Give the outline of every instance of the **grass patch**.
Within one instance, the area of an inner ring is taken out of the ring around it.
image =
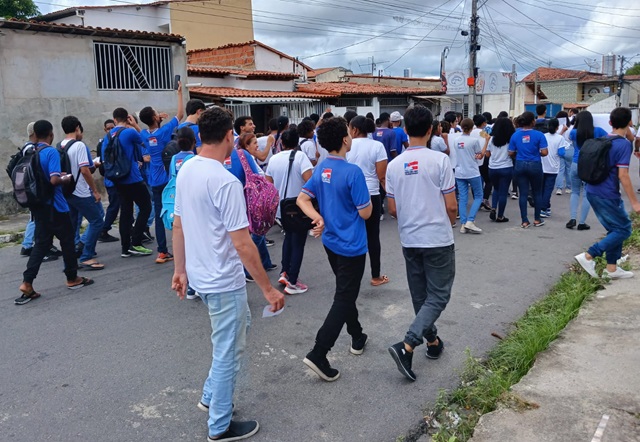
[[[529,307],[525,314],[513,326],[513,330],[483,359],[474,358],[468,349],[466,362],[462,371],[460,385],[452,391],[441,390],[433,407],[425,413],[426,430],[435,442],[465,442],[472,436],[475,426],[482,415],[495,410],[501,404],[520,410],[536,408],[537,404],[527,402],[510,391],[510,387],[519,381],[530,369],[535,361],[537,354],[547,348],[572,319],[576,317],[582,304],[602,287],[600,280],[592,278],[577,265],[563,275],[547,296]],[[640,215],[632,215],[633,231],[632,235],[625,243],[625,249],[640,250]],[[603,258],[597,258],[597,269],[600,273],[607,263]],[[416,440],[419,436],[406,438],[407,442]]]

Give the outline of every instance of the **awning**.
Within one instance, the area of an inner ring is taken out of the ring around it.
[[[288,97],[271,97],[267,98],[257,97],[254,98],[250,97],[221,97],[225,100],[231,102],[235,102],[257,104],[276,104],[293,103],[297,103],[316,102],[321,100],[319,99],[310,98]]]
[[[437,100],[438,101],[452,103],[462,103],[463,99],[453,98],[449,96],[441,95],[416,95],[412,97],[425,100],[433,101]]]

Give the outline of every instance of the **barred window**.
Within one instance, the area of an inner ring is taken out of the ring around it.
[[[171,47],[163,47],[106,43],[94,42],[94,54],[97,90],[173,90],[173,76]]]

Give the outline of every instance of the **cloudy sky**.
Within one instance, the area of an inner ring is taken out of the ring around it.
[[[414,77],[438,76],[441,54],[445,47],[450,47],[445,65],[448,71],[467,68],[468,64],[468,38],[460,35],[461,30],[468,30],[471,11],[471,0],[383,1],[379,0],[253,0],[253,25],[256,39],[300,59],[314,68],[337,66],[349,68],[358,73],[372,71],[372,58],[376,64],[376,73],[381,69],[384,75],[402,75],[405,68],[411,68]],[[509,71],[515,62],[519,79],[540,65],[572,69],[599,70],[603,55],[612,52],[640,62],[640,3],[618,0],[573,2],[545,0],[479,0],[481,50],[477,56],[480,69]],[[74,5],[111,5],[129,3],[121,0],[48,0],[37,3],[43,13]],[[222,0],[222,4],[233,5],[233,0]]]

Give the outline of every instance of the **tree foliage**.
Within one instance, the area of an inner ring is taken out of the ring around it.
[[[0,0],[0,18],[12,18],[25,19],[39,15],[40,13],[33,0]]]
[[[625,72],[626,75],[640,75],[640,62],[635,62],[634,65]]]

